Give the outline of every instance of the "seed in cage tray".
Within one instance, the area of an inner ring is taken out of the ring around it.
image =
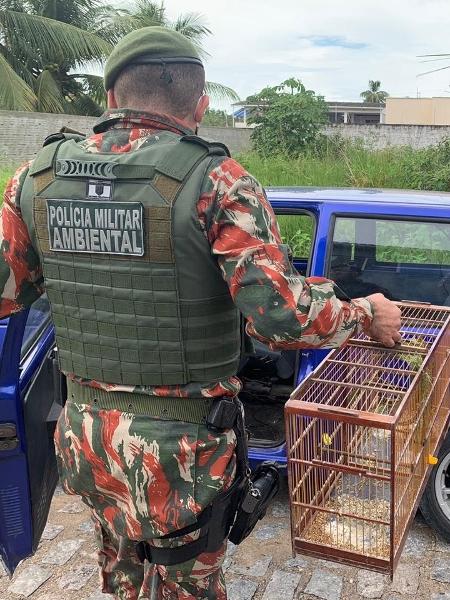
[[[319,512],[306,532],[305,539],[311,542],[364,553],[382,558],[389,556],[389,531],[386,526],[361,522],[357,516],[365,514],[377,519],[387,520],[389,516],[389,503],[385,500],[370,500],[341,493],[326,504],[327,508],[337,510],[335,515]],[[355,516],[343,516],[343,508]]]

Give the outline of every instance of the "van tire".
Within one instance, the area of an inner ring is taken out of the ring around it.
[[[433,468],[420,503],[420,509],[423,516],[428,525],[434,529],[441,538],[450,544],[450,493],[446,502],[441,492],[439,497],[439,491],[442,487],[443,481],[446,488],[450,488],[450,432],[449,430],[438,455],[439,461]],[[442,502],[445,503],[443,508]]]

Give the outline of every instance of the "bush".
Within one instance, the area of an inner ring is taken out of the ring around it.
[[[296,157],[305,149],[314,143],[322,127],[327,121],[327,105],[322,97],[309,90],[297,79],[292,78],[287,80],[278,86],[266,88],[256,95],[248,98],[247,101],[258,105],[259,107],[251,119],[256,126],[252,134],[252,140],[255,150],[260,156],[267,157],[273,154],[283,154],[289,157]]]

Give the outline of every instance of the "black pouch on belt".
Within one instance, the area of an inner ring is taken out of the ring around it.
[[[264,517],[270,502],[279,491],[279,487],[280,475],[276,463],[267,461],[257,467],[248,480],[247,490],[243,492],[242,500],[238,509],[235,520],[229,535],[229,540],[236,545],[239,544],[249,535],[256,525],[258,521]]]

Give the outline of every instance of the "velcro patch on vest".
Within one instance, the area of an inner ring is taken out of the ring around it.
[[[97,180],[93,180],[89,179],[87,183],[87,194],[86,194],[88,198],[99,199],[111,199],[112,195],[112,181]]]
[[[47,219],[50,250],[60,252],[85,252],[90,253],[140,256],[144,256],[144,216],[143,205],[139,202],[111,202],[56,199],[47,199]]]

